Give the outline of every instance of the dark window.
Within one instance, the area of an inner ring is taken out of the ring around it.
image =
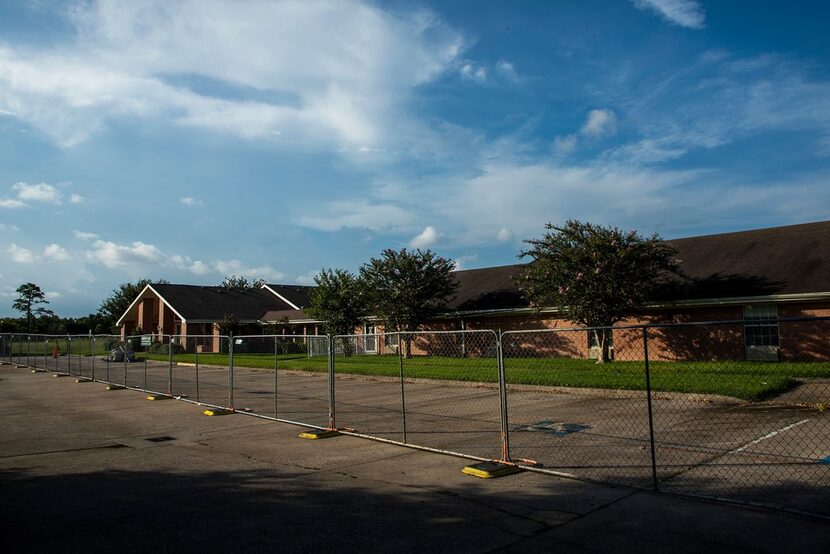
[[[744,307],[743,313],[744,317],[744,326],[745,344],[747,347],[754,346],[766,346],[779,347],[779,335],[777,306],[773,305],[751,305]]]

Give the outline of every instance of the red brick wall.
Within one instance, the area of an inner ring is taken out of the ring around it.
[[[616,325],[640,325],[645,323],[659,325],[649,329],[649,359],[660,361],[698,360],[709,361],[746,360],[743,323],[714,324],[705,326],[659,327],[661,323],[678,323],[732,321],[743,319],[743,305],[716,307],[676,309],[646,312]],[[505,354],[509,356],[531,356],[585,358],[589,356],[587,331],[563,331],[555,333],[543,332],[508,334],[509,343],[505,343]],[[830,321],[818,322],[779,322],[780,360],[807,361],[830,360]],[[550,329],[562,329],[579,326],[560,318],[542,315],[464,318],[465,329],[500,329],[504,331]],[[641,329],[620,329],[613,332],[613,356],[619,360],[642,360],[644,356],[643,333]],[[798,317],[830,317],[830,302],[796,304],[779,304],[779,318]],[[460,329],[460,320],[442,320],[426,327],[433,330]]]
[[[779,322],[780,359],[788,361],[830,361],[830,321],[817,321],[815,322]],[[822,304],[795,304],[779,306],[779,318],[822,317],[830,317],[830,303]]]

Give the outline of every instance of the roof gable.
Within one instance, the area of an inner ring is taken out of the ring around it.
[[[264,289],[242,289],[207,286],[171,284],[159,284],[152,287],[187,321],[199,320],[218,321],[231,314],[240,320],[258,321],[267,311],[292,309],[289,305]]]
[[[271,284],[264,284],[263,289],[268,290],[289,305],[291,309],[301,310],[308,307],[310,304],[309,292],[315,287],[311,286]]]

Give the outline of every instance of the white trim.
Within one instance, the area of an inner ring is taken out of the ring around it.
[[[149,284],[148,283],[145,287],[131,304],[121,317],[116,321],[116,326],[121,326],[123,320],[129,312],[142,297],[148,288],[168,307],[178,316],[182,323],[186,323],[187,321],[162,295]]]
[[[270,288],[268,284],[263,284],[262,287],[268,290],[290,306],[294,309],[298,310],[302,309],[300,307],[291,302],[286,298]]]

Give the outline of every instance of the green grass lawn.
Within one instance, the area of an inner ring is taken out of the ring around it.
[[[711,362],[650,362],[652,390],[723,395],[748,400],[764,400],[792,388],[799,377],[830,377],[830,363],[769,363],[737,361]],[[554,386],[634,390],[645,390],[644,362],[615,361],[599,366],[591,360],[556,358],[505,358],[506,379],[508,383]],[[403,360],[405,377],[480,382],[497,382],[497,363],[495,358],[456,358],[423,356]],[[399,375],[399,360],[397,356],[368,355],[335,358],[336,372],[346,374],[395,377]],[[278,368],[322,372],[327,370],[327,359],[323,357],[309,358],[303,354],[278,356]],[[235,367],[274,369],[273,354],[238,354],[234,356]],[[204,353],[198,355],[201,364],[227,365],[228,355]],[[174,355],[174,361],[194,363],[193,354]],[[167,360],[166,355],[150,355],[150,359]]]

